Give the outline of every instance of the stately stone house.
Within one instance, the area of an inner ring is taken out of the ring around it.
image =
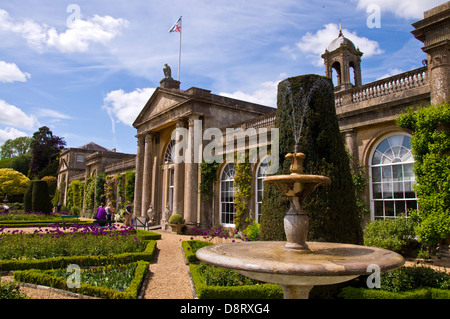
[[[57,185],[60,190],[63,203],[66,203],[67,190],[71,182],[75,180],[79,180],[85,182],[90,177],[94,177],[100,172],[113,175],[118,173],[122,174],[129,170],[133,171],[135,168],[136,155],[116,152],[116,150],[110,150],[92,142],[76,148],[69,148],[61,152],[60,157],[58,170]]]
[[[323,56],[326,76],[335,78],[335,105],[341,131],[353,160],[353,165],[360,164],[367,169],[368,186],[365,195],[367,208],[371,211],[371,219],[395,217],[411,208],[417,208],[417,198],[413,190],[414,176],[412,169],[413,159],[410,142],[411,132],[397,126],[394,121],[402,111],[411,106],[416,107],[442,103],[450,100],[450,1],[424,13],[424,19],[413,24],[412,34],[423,43],[424,57],[417,60],[423,67],[363,85],[361,75],[361,61],[363,54],[341,31],[325,50]],[[276,109],[216,95],[207,90],[193,87],[185,91],[180,90],[180,83],[174,80],[165,72],[166,76],[145,105],[133,124],[137,131],[137,153],[135,161],[136,181],[135,189],[134,212],[136,216],[146,216],[151,206],[156,222],[160,221],[166,210],[183,215],[187,224],[207,227],[218,224],[232,226],[234,217],[234,163],[224,162],[218,168],[216,181],[212,187],[212,199],[203,200],[199,191],[200,179],[199,165],[204,151],[211,139],[205,132],[212,128],[219,128],[222,133],[228,128],[247,130],[252,129],[258,130],[274,128]],[[259,158],[252,165],[253,176],[250,209],[254,220],[259,221],[263,187],[262,179],[267,175],[268,156]],[[182,141],[189,149],[182,149],[184,161],[176,161],[180,151],[177,141]],[[187,133],[183,136],[174,133],[176,128]],[[270,145],[272,136],[259,143]]]

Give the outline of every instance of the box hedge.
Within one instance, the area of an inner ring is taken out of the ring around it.
[[[96,286],[84,283],[80,283],[80,288],[75,288],[69,289],[67,283],[67,279],[62,277],[53,276],[43,271],[34,269],[29,270],[15,271],[14,274],[14,278],[16,281],[48,286],[54,288],[70,291],[74,293],[108,299],[136,299],[142,286],[142,284],[149,270],[149,262],[145,261],[138,261],[133,280],[128,288],[124,292],[100,286]]]
[[[402,292],[393,292],[374,289],[362,288],[348,287],[344,287],[339,295],[339,297],[346,299],[450,299],[450,291],[448,290],[433,288],[418,288],[413,290]]]
[[[150,262],[152,260],[157,244],[156,240],[149,240],[145,250],[143,252],[125,253],[108,256],[93,256],[89,255],[77,256],[69,256],[32,260],[8,260],[0,261],[0,268],[3,271],[37,269],[43,269],[41,270],[61,268],[67,267],[70,264],[78,264],[81,266],[99,266],[114,263],[128,263],[142,260]]]

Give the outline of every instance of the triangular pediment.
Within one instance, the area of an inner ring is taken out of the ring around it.
[[[132,126],[136,128],[141,124],[161,114],[169,111],[175,107],[184,103],[190,98],[188,95],[178,90],[174,90],[168,89],[157,88],[137,117]]]

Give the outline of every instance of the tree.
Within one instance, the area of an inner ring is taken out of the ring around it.
[[[411,146],[415,162],[413,166],[415,177],[414,189],[417,194],[419,210],[408,212],[418,223],[415,230],[420,242],[427,244],[434,245],[444,241],[450,237],[450,103],[445,103],[440,105],[436,105],[420,108],[415,111],[411,108],[401,115],[397,121],[398,126],[412,130]]]
[[[9,168],[0,169],[0,194],[2,195],[6,194],[9,196],[19,195],[23,195],[26,191],[30,182],[28,178],[21,173]]]
[[[33,134],[31,145],[31,149],[32,157],[30,166],[31,176],[36,176],[41,178],[45,176],[56,176],[56,173],[58,165],[58,158],[61,150],[63,150],[66,144],[62,137],[54,136],[48,127],[42,126],[38,131]],[[38,175],[42,172],[42,176]]]
[[[9,139],[1,146],[0,151],[0,157],[3,158],[11,158],[16,156],[23,155],[29,153],[31,146],[32,139],[29,137],[19,137],[13,140]]]

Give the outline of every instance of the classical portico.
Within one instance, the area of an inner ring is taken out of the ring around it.
[[[215,128],[234,127],[234,123],[244,120],[248,120],[275,111],[269,107],[215,95],[208,90],[193,87],[185,91],[180,90],[178,82],[166,76],[161,82],[161,86],[157,88],[141,111],[133,124],[137,131],[137,146],[135,188],[135,199],[134,204],[136,216],[146,216],[150,204],[156,216],[158,222],[167,208],[171,214],[176,213],[183,215],[187,225],[197,225],[212,218],[203,216],[213,212],[213,203],[205,203],[201,201],[199,189],[200,181],[199,165],[202,161],[203,139],[203,131],[208,128]],[[177,128],[188,134],[182,137]],[[186,145],[181,150],[177,145]],[[195,124],[201,123],[200,129]]]

